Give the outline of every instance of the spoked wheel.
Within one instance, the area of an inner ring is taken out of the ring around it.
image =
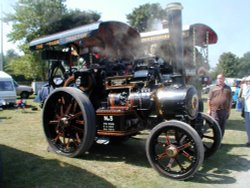
[[[204,149],[200,137],[196,131],[192,127],[185,123],[177,121],[168,121],[159,124],[153,128],[147,140],[146,145],[146,151],[147,157],[152,167],[162,175],[166,177],[174,179],[183,180],[188,178],[192,176],[199,168],[203,161],[204,157]]]
[[[61,155],[72,157],[76,157],[84,153],[90,148],[93,143],[94,139],[96,133],[95,114],[93,107],[87,96],[78,89],[69,87],[63,87],[55,90],[50,94],[45,102],[43,110],[43,126],[45,134],[47,138],[48,143],[52,150]]]
[[[220,126],[219,125],[216,120],[214,120],[211,116],[204,114],[206,113],[201,113],[202,122],[202,126],[201,129],[202,135],[201,136],[205,151],[205,158],[207,158],[211,156],[217,151],[221,144],[222,135]]]

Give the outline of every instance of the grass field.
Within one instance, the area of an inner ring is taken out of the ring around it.
[[[178,181],[172,180],[162,177],[152,169],[147,160],[145,153],[145,142],[148,133],[145,131],[139,136],[120,145],[94,145],[88,153],[80,158],[66,158],[47,151],[47,145],[42,128],[41,119],[41,110],[38,106],[38,111],[33,111],[30,107],[24,110],[18,109],[6,109],[0,112],[0,149],[3,171],[3,180],[2,187],[71,187],[152,187],[156,188],[160,187],[189,188],[211,187],[215,188],[218,187],[223,188],[238,187],[242,188],[249,187],[250,181],[249,175],[250,171],[250,148],[245,147],[246,136],[244,123],[238,111],[232,110],[230,118],[228,122],[225,135],[220,149],[210,158],[205,160],[200,170],[196,173],[194,177],[186,181]],[[30,100],[26,101],[30,105],[39,106]]]

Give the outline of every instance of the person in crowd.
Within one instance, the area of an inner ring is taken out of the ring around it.
[[[248,142],[246,144],[247,147],[250,147],[250,77],[249,75],[246,79],[246,84],[242,92],[242,96],[244,100],[244,117],[245,121],[246,129],[248,140]]]
[[[244,90],[246,86],[246,78],[248,77],[243,77],[241,82],[240,85],[240,89],[238,97],[238,101],[241,101],[241,115],[244,119],[244,98],[242,96]]]
[[[241,111],[240,101],[238,95],[239,97],[240,87],[240,82],[238,81],[234,81],[235,91],[233,93],[232,100],[232,104],[234,108],[235,106],[236,111]]]
[[[218,123],[220,127],[222,132],[222,136],[224,136],[226,122],[230,115],[231,108],[232,102],[232,92],[230,87],[225,84],[225,78],[224,74],[221,73],[217,75],[217,83],[215,87],[210,90],[208,97],[208,114],[212,116]]]

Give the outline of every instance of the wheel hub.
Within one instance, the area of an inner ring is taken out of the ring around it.
[[[171,145],[166,148],[166,152],[169,157],[175,157],[178,153],[177,147],[173,145]]]
[[[69,126],[69,123],[68,118],[64,117],[60,119],[60,127],[64,128]]]

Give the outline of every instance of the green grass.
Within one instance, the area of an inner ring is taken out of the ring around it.
[[[47,145],[42,127],[41,118],[41,110],[31,99],[27,101],[29,105],[38,107],[38,111],[32,111],[30,107],[24,110],[8,109],[0,111],[0,149],[3,166],[3,187],[88,187],[166,187],[183,188],[190,187],[194,188],[207,187],[228,187],[238,187],[242,188],[247,187],[250,182],[249,174],[250,164],[250,148],[246,148],[244,145],[247,139],[246,136],[244,123],[239,112],[233,110],[227,125],[225,135],[220,149],[210,158],[205,160],[201,168],[195,175],[195,176],[187,181],[178,181],[172,180],[162,177],[152,169],[147,160],[145,153],[145,140],[148,134],[142,135],[136,139],[132,139],[120,145],[94,145],[91,149],[89,153],[79,158],[66,158],[47,151]]]

